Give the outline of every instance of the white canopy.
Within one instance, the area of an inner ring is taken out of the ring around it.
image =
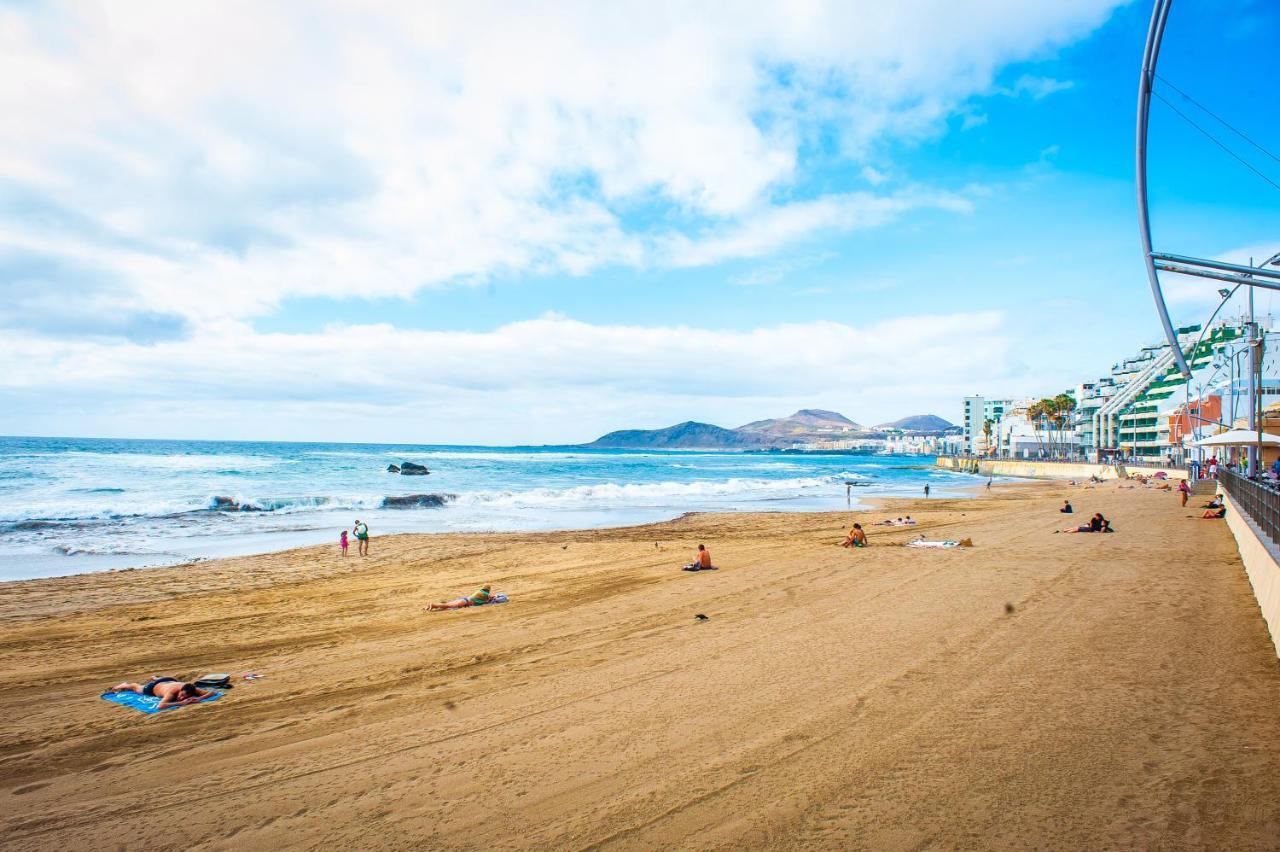
[[[1197,441],[1194,445],[1202,447],[1238,446],[1256,446],[1260,438],[1255,430],[1234,429],[1229,431]],[[1261,436],[1261,443],[1266,446],[1280,446],[1280,437],[1264,432]]]

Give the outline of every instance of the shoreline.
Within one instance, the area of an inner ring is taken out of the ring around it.
[[[595,510],[562,510],[559,514],[586,520],[595,514],[599,521],[547,528],[534,523],[527,526],[469,530],[428,530],[412,529],[373,534],[379,538],[409,535],[478,535],[547,534],[623,529],[675,521],[688,514],[716,514],[739,515],[782,513],[806,514],[828,512],[867,511],[886,501],[907,501],[920,498],[876,492],[875,496],[859,497],[855,491],[851,505],[820,508],[814,504],[841,501],[838,497],[788,499],[778,503],[794,503],[795,508],[725,508],[682,510],[677,508],[605,507]],[[197,551],[196,555],[156,552],[154,556],[172,556],[177,558],[148,564],[119,565],[113,564],[56,573],[0,579],[0,587],[12,583],[116,573],[181,568],[220,560],[265,556],[296,550],[327,547],[326,541],[331,538],[336,549],[336,532],[323,533],[327,538],[321,542],[322,529],[309,530],[277,530],[256,531],[247,535],[251,541],[243,546],[228,544],[226,536],[189,549]],[[77,554],[28,556],[18,554],[0,559],[52,565],[78,560],[119,561],[130,554]],[[982,485],[947,486],[932,500],[963,499],[979,496]],[[448,512],[445,507],[395,511]],[[658,515],[651,519],[626,519],[628,515]],[[292,539],[295,543],[279,546],[278,541]],[[609,514],[624,515],[616,523]],[[368,517],[377,517],[368,512],[352,511]],[[341,530],[336,524],[331,530]]]
[[[853,514],[863,525],[908,512],[920,522],[915,528],[867,527],[872,546],[855,552],[838,547],[850,513],[693,513],[659,524],[574,532],[387,536],[364,561],[311,548],[164,568],[29,581],[0,586],[0,744],[0,831],[24,849],[81,848],[104,836],[163,837],[178,822],[183,837],[157,846],[380,848],[747,847],[1148,848],[1190,845],[1267,849],[1280,818],[1280,673],[1229,530],[1219,522],[1199,521],[1167,491],[1029,482],[1001,484],[975,498],[891,500]],[[146,717],[96,697],[107,684],[163,672],[186,679],[212,670],[234,674],[236,686],[218,701]],[[1058,535],[1062,497],[1115,519],[1117,535]],[[485,581],[512,599],[497,607],[427,614],[426,603],[470,591]],[[972,537],[975,547],[933,552],[896,546],[922,533],[932,539]],[[705,541],[720,571],[689,573],[679,567]]]

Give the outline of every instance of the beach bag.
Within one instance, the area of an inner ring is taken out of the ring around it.
[[[231,686],[230,682],[231,676],[225,673],[213,673],[204,675],[193,682],[196,686],[203,689],[227,689]]]

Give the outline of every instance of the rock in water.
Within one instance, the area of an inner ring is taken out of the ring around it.
[[[384,498],[382,502],[382,508],[408,509],[417,508],[436,508],[444,506],[447,502],[455,497],[451,494],[418,494],[414,495],[390,496]]]
[[[426,466],[411,462],[405,461],[400,466],[400,475],[428,475],[429,471]]]
[[[388,466],[387,471],[391,473],[401,473],[401,467],[393,463]]]

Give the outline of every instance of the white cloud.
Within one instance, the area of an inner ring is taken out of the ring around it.
[[[53,260],[106,280],[121,310],[174,315],[194,327],[267,313],[290,295],[402,296],[441,282],[550,271],[583,274],[602,266],[699,265],[767,254],[824,230],[875,227],[922,206],[964,210],[964,199],[926,188],[797,198],[805,139],[833,129],[847,158],[861,162],[887,142],[935,134],[965,98],[988,91],[1000,67],[1077,38],[1103,21],[1116,0],[1044,5],[1002,0],[963,4],[917,1],[897,4],[813,2],[789,5],[384,3],[375,7],[346,3],[17,4],[0,7],[0,197],[0,251]],[[1034,98],[1064,84],[1024,77],[1018,84]]]
[[[188,338],[145,345],[119,341],[61,341],[19,334],[0,353],[0,430],[16,433],[66,434],[58,418],[73,420],[90,410],[104,432],[117,423],[131,423],[137,435],[333,438],[351,433],[325,427],[330,418],[365,419],[365,439],[496,442],[585,440],[623,426],[659,426],[694,417],[728,425],[819,403],[877,422],[910,413],[940,396],[949,397],[979,374],[999,381],[1012,344],[999,312],[979,312],[946,316],[912,316],[860,327],[826,321],[735,331],[679,326],[602,326],[551,315],[482,333],[399,330],[385,325],[332,327],[318,334],[257,334],[237,322],[202,328]],[[45,402],[34,406],[17,404],[35,395]]]
[[[1074,85],[1073,81],[1066,81],[1031,75],[1022,75],[1015,82],[1012,88],[1006,92],[1015,97],[1025,94],[1035,100],[1040,100],[1050,95],[1071,89]]]

